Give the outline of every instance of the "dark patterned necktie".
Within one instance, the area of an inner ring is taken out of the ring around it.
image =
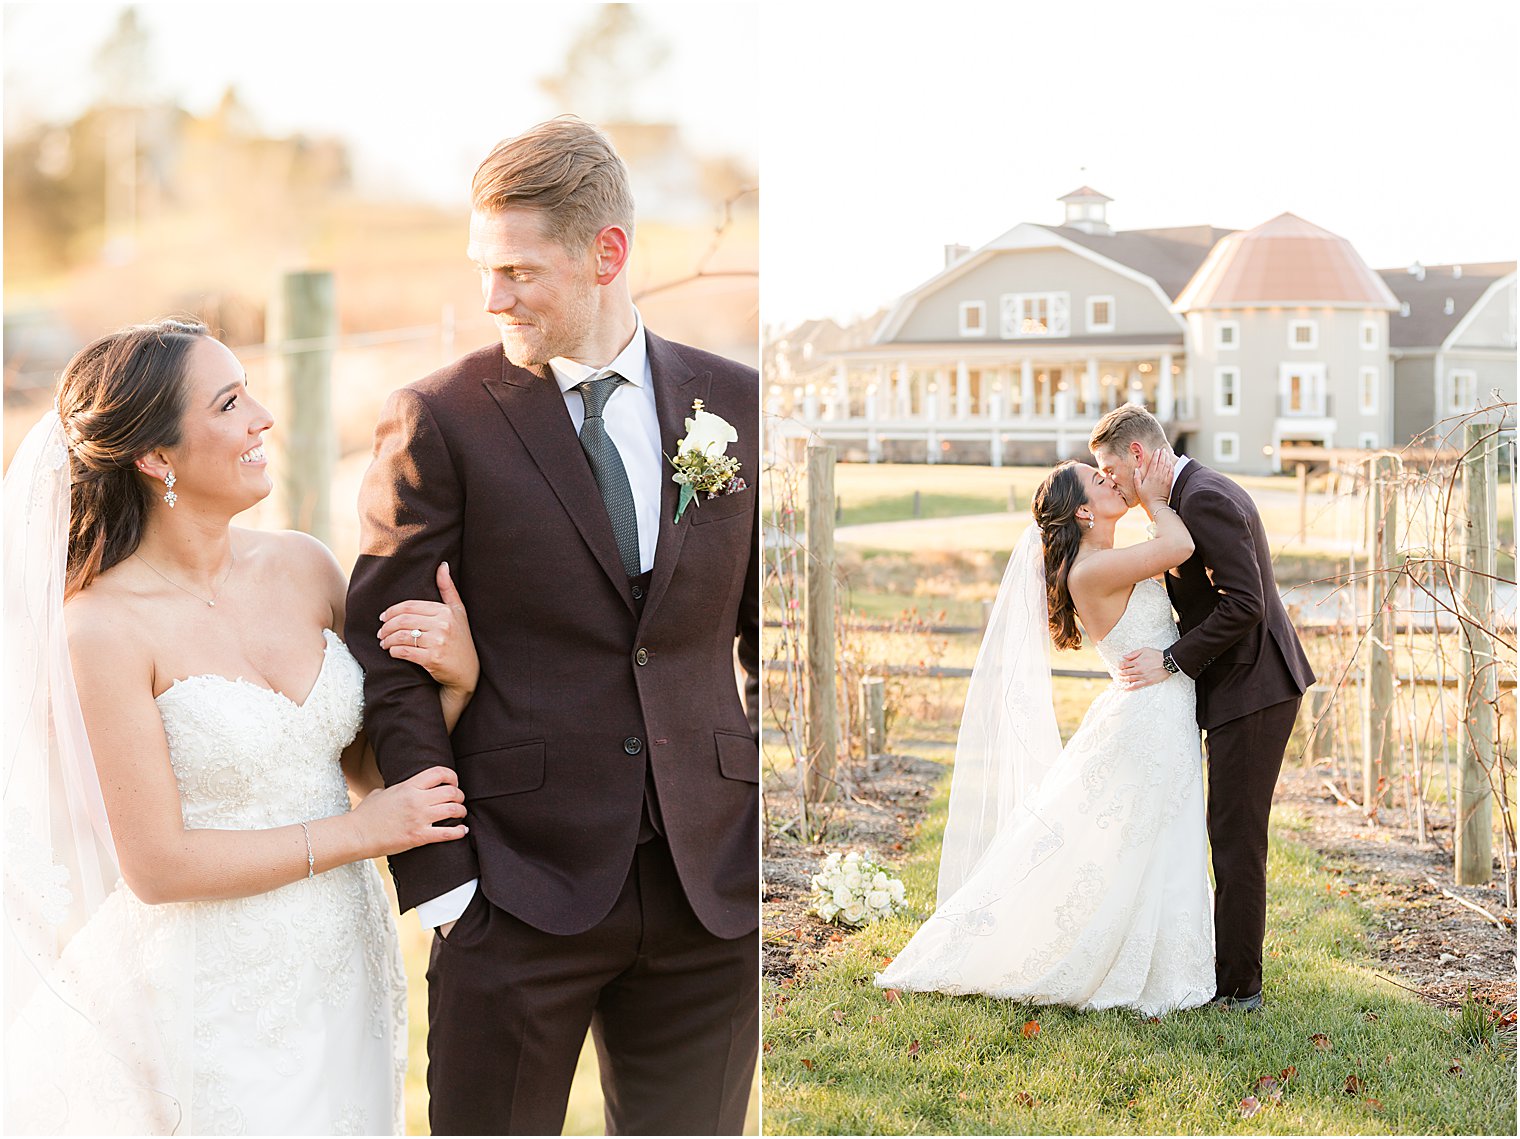
[[[603,417],[604,409],[614,390],[626,380],[612,372],[602,378],[586,381],[576,386],[585,406],[585,418],[579,434],[581,445],[589,461],[609,516],[625,573],[632,578],[641,572],[636,509],[630,484],[618,450],[608,434]]]

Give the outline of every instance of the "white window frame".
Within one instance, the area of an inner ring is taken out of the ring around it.
[[[985,337],[987,332],[986,305],[985,301],[962,301],[959,306],[959,331],[961,336],[970,337]],[[967,315],[974,310],[979,316],[979,326],[975,328],[968,326]]]
[[[1457,369],[1446,372],[1446,412],[1451,413],[1459,413],[1472,410],[1476,406],[1477,388],[1477,372],[1471,369]],[[1459,398],[1462,387],[1466,388],[1467,400]]]
[[[1063,338],[1070,335],[1069,292],[1043,292],[1006,294],[1001,297],[1000,310],[1000,329],[1002,337],[1008,339],[1034,339]],[[1041,302],[1045,304],[1045,328],[1041,330],[1026,330],[1025,325],[1030,307]]]
[[[1296,350],[1315,350],[1318,346],[1318,321],[1311,319],[1294,319],[1288,321],[1288,348]],[[1311,333],[1308,342],[1300,342],[1296,336],[1297,330],[1302,327],[1307,327]]]
[[[1236,366],[1215,367],[1214,408],[1216,414],[1239,416],[1241,400],[1240,368]],[[1227,378],[1231,382],[1233,399],[1232,404],[1226,404],[1224,398]]]
[[[1362,349],[1372,351],[1378,350],[1380,346],[1378,332],[1378,323],[1374,320],[1365,320],[1360,323],[1359,340]]]
[[[1236,320],[1219,320],[1215,327],[1215,347],[1219,350],[1229,351],[1238,349],[1240,340],[1240,322]],[[1232,332],[1232,338],[1230,342],[1225,342],[1222,333],[1225,328],[1229,328]]]
[[[1115,330],[1115,304],[1113,295],[1094,295],[1086,298],[1086,331],[1090,333],[1111,332]],[[1094,308],[1097,303],[1105,303],[1108,307],[1108,321],[1101,323],[1096,321],[1094,315]]]
[[[1379,367],[1373,366],[1362,366],[1358,373],[1358,400],[1360,412],[1364,414],[1374,414],[1378,412],[1381,376]]]
[[[1282,363],[1279,370],[1279,416],[1286,418],[1325,418],[1328,408],[1328,381],[1326,365],[1322,362],[1306,362],[1302,363]],[[1306,389],[1312,385],[1315,390],[1310,393],[1318,397],[1305,402],[1318,406],[1294,413],[1285,408],[1291,389],[1290,379],[1296,373],[1304,380]]]
[[[1379,446],[1377,433],[1373,432],[1361,432],[1358,437],[1358,449],[1365,450],[1378,450]]]
[[[1214,435],[1214,461],[1221,463],[1239,463],[1240,439],[1238,432],[1221,432]]]

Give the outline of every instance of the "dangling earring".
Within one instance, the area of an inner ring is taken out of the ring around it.
[[[1087,519],[1087,525],[1089,530],[1092,530],[1095,524],[1095,519]]]
[[[177,480],[172,471],[167,472],[164,478],[164,482],[166,487],[166,492],[162,497],[171,510],[175,507],[178,497],[173,488]]]

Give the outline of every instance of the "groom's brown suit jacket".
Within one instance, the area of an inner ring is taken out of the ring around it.
[[[1180,639],[1171,646],[1172,657],[1182,671],[1196,680],[1198,723],[1205,730],[1299,696],[1314,682],[1314,675],[1279,596],[1271,561],[1271,552],[1260,515],[1248,492],[1225,476],[1191,459],[1178,476],[1170,499],[1196,543],[1194,555],[1166,576],[1168,591],[1179,616]]]
[[[377,430],[374,457],[360,494],[361,548],[348,597],[347,640],[366,671],[365,723],[387,784],[439,763],[456,769],[466,797],[470,834],[462,840],[422,846],[389,859],[403,911],[474,878],[494,905],[547,933],[572,935],[592,928],[609,912],[627,878],[644,811],[646,769],[651,769],[662,826],[683,888],[699,920],[715,936],[732,939],[756,929],[758,905],[758,384],[754,369],[646,334],[664,455],[674,455],[695,398],[736,427],[745,491],[692,504],[676,525],[677,485],[663,477],[657,548],[645,598],[634,597],[604,504],[560,392],[547,368],[526,370],[508,363],[499,345],[481,349],[391,395]],[[444,730],[434,684],[421,667],[391,658],[377,646],[378,614],[400,598],[437,598],[434,574],[447,560],[469,616],[481,664],[479,688],[451,737]],[[734,666],[735,640],[749,685],[741,703]]]

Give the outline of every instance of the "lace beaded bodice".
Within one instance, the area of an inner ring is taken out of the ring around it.
[[[326,629],[323,662],[309,695],[299,704],[282,693],[243,679],[207,674],[179,680],[157,698],[187,827],[241,829],[276,827],[347,812],[349,805],[347,786],[337,757],[358,732],[362,720],[363,672],[337,635]]]
[[[1122,656],[1139,648],[1165,649],[1178,639],[1178,630],[1165,586],[1153,579],[1145,579],[1135,585],[1122,615],[1105,637],[1095,644],[1111,676],[1116,676]]]
[[[6,1121],[26,1120],[24,1131],[129,1134],[400,1134],[407,1041],[405,979],[390,903],[373,863],[349,862],[263,893],[226,899],[145,904],[122,881],[67,946],[52,978],[69,1016],[43,1004],[27,1024],[27,1044],[38,1070],[28,1084],[37,1093],[8,1108]],[[326,630],[323,664],[302,703],[248,680],[203,674],[176,682],[157,698],[187,828],[231,831],[276,828],[346,812],[350,806],[340,755],[361,728],[363,672],[337,635]]]

